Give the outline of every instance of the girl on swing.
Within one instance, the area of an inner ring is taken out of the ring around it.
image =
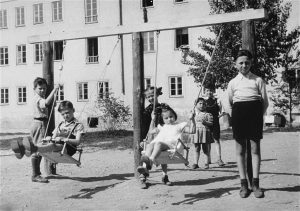
[[[189,133],[195,133],[195,126],[194,115],[192,112],[189,117],[190,121],[190,125],[186,122],[176,123],[177,115],[173,109],[168,106],[161,107],[161,117],[164,123],[163,125],[159,125],[155,128],[156,115],[152,111],[152,120],[150,125],[149,134],[158,134],[151,142],[147,147],[145,155],[141,157],[141,165],[137,169],[138,172],[143,175],[145,174],[149,174],[149,170],[151,170],[153,164],[162,151],[165,151],[169,149],[173,149],[177,147],[179,151],[183,146],[180,144],[176,146],[178,140],[181,136],[182,132]],[[167,174],[165,174],[162,179],[163,182],[168,185],[173,185],[169,182]]]

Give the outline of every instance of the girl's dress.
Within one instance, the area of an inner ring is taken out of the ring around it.
[[[210,113],[204,112],[196,112],[195,118],[196,128],[196,133],[192,135],[191,136],[191,141],[194,143],[204,144],[207,143],[211,143],[215,142],[213,140],[212,133],[209,126],[202,122],[207,122],[208,124],[212,124],[213,122],[213,117]]]
[[[185,127],[187,124],[187,122],[184,122],[180,123],[171,125],[165,124],[163,126],[159,125],[157,127],[159,131],[158,135],[153,139],[152,143],[155,142],[161,142],[167,145],[168,145],[169,148],[172,149],[176,148],[177,150],[182,151],[183,149],[183,147],[180,142],[177,146],[176,145],[179,138],[180,140],[181,138],[182,132]]]

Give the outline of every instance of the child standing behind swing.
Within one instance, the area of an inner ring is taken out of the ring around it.
[[[214,125],[213,124],[213,116],[209,113],[206,110],[206,102],[204,98],[198,98],[196,102],[195,120],[196,124],[196,133],[190,137],[195,146],[195,154],[194,158],[195,162],[192,166],[192,169],[196,169],[199,168],[198,162],[199,162],[201,147],[205,156],[205,164],[204,169],[208,169],[209,167],[209,147],[212,142],[213,144],[213,140],[212,133],[210,130],[210,126]]]

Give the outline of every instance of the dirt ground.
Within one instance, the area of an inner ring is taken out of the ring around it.
[[[299,204],[300,200],[300,161],[299,157],[300,137],[299,132],[271,132],[265,133],[262,143],[262,161],[260,182],[265,191],[265,197],[261,199],[256,199],[252,193],[246,200],[239,197],[239,179],[235,159],[234,140],[222,141],[223,160],[227,163],[225,167],[218,167],[217,164],[212,164],[209,170],[192,170],[180,164],[170,165],[169,178],[174,182],[174,186],[166,186],[161,183],[161,172],[159,168],[152,170],[150,179],[151,186],[147,189],[140,189],[133,175],[133,152],[129,149],[122,150],[118,149],[104,149],[94,146],[85,146],[82,158],[82,166],[79,168],[73,165],[61,164],[57,167],[60,176],[49,177],[50,182],[46,184],[35,183],[31,182],[31,174],[30,159],[26,157],[20,160],[16,159],[10,150],[2,148],[0,157],[1,167],[1,201],[0,210],[300,210]],[[212,150],[212,162],[216,159],[215,150],[213,145]],[[189,157],[191,165],[193,158],[193,147]],[[203,160],[201,156],[199,165],[203,166]]]

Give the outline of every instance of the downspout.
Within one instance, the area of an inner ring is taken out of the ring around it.
[[[121,73],[122,89],[122,94],[125,95],[125,86],[124,69],[124,54],[123,39],[123,35],[119,35],[120,37],[120,46],[121,50],[120,48],[121,58]],[[123,21],[122,8],[122,0],[119,0],[119,24],[122,25],[123,25]]]

